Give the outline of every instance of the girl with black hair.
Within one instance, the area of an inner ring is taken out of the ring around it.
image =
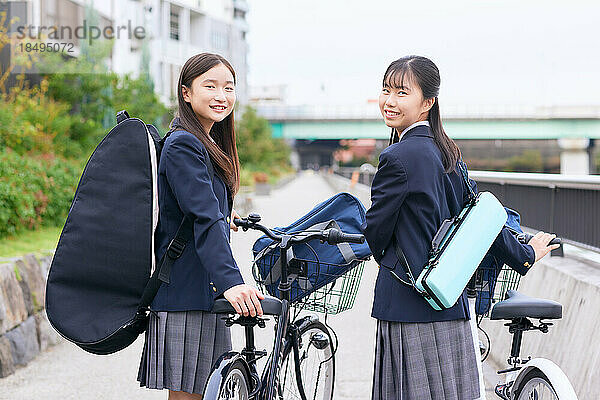
[[[378,169],[372,184],[371,207],[367,212],[364,234],[375,259],[380,266],[375,288],[372,316],[378,320],[372,398],[376,400],[405,399],[413,400],[420,399],[477,399],[481,395],[466,292],[452,308],[437,312],[412,288],[401,283],[394,275],[408,282],[395,250],[395,244],[402,249],[414,276],[418,276],[426,263],[432,239],[443,221],[457,215],[466,202],[469,193],[456,164],[462,162],[459,148],[445,133],[441,121],[438,97],[440,82],[439,70],[431,60],[418,56],[407,56],[392,62],[384,74],[382,90],[379,99],[380,110],[387,126],[392,128],[389,145],[380,155]],[[548,246],[554,235],[539,232],[528,244],[521,244],[507,229],[503,229],[492,245],[490,252],[502,262],[524,275],[536,261],[558,245]],[[475,182],[469,181],[475,190]]]
[[[245,285],[231,251],[229,229],[238,230],[231,220],[238,215],[232,209],[233,199],[239,187],[239,166],[234,129],[233,110],[235,103],[235,71],[228,61],[216,54],[203,53],[191,57],[182,68],[178,84],[178,110],[160,156],[158,181],[160,216],[155,237],[156,257],[160,260],[185,215],[193,218],[193,235],[182,254],[173,264],[168,284],[162,284],[151,306],[151,314],[138,375],[140,385],[155,389],[169,389],[169,400],[201,399],[205,384],[213,365],[222,354],[231,350],[231,335],[222,318],[210,313],[215,297],[223,296],[230,302],[238,313],[247,316],[263,315],[259,300],[265,298],[256,288]],[[212,164],[214,175],[210,172]]]

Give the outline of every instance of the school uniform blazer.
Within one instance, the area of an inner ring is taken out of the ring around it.
[[[375,259],[380,266],[375,288],[372,316],[381,320],[407,322],[430,322],[470,318],[465,290],[454,307],[442,311],[435,311],[415,290],[400,283],[390,273],[391,269],[404,280],[408,279],[396,255],[392,240],[394,234],[407,259],[415,278],[419,275],[427,261],[432,239],[444,220],[458,214],[467,200],[467,188],[458,170],[445,174],[440,151],[434,141],[432,132],[428,126],[421,125],[411,129],[404,134],[399,142],[388,147],[380,154],[378,170],[372,184],[371,194],[372,206],[367,212],[363,232]],[[533,247],[521,244],[507,229],[503,229],[489,251],[502,262],[524,275],[535,260]],[[475,182],[471,181],[472,186],[476,189]]]
[[[215,298],[231,287],[244,282],[233,256],[229,242],[230,238],[230,224],[231,204],[225,184],[216,172],[211,183],[202,142],[192,134],[186,131],[180,130],[172,133],[166,140],[161,153],[158,172],[159,208],[159,220],[155,237],[157,263],[162,257],[174,236],[185,214],[193,217],[193,238],[188,242],[182,255],[173,263],[169,284],[162,284],[150,308],[158,311],[211,310]]]

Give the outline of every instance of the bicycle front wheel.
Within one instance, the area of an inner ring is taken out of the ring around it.
[[[534,369],[529,372],[526,375],[519,386],[515,391],[515,399],[520,400],[559,400],[559,399],[551,383],[545,375],[539,369]]]
[[[298,346],[300,365],[300,374],[303,388],[307,400],[331,400],[333,395],[335,372],[334,345],[329,331],[322,322],[314,321],[301,328],[299,333]],[[283,360],[278,387],[279,400],[290,400],[301,399],[296,373],[296,365],[294,359],[294,350],[291,342],[284,348]]]
[[[249,378],[244,366],[240,361],[235,361],[227,373],[220,388],[218,399],[221,400],[248,400],[250,391],[249,388]]]

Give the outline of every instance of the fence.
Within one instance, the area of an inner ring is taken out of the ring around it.
[[[600,176],[521,173],[478,171],[469,171],[469,177],[477,182],[479,191],[490,191],[507,207],[514,209],[520,213],[523,225],[538,230],[555,233],[565,241],[600,252]],[[353,168],[340,168],[334,172],[340,175],[366,185],[371,185],[374,173]]]

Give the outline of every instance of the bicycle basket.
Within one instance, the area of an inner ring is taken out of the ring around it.
[[[330,314],[337,314],[352,308],[358,291],[364,267],[364,261],[361,261],[354,267],[332,282],[316,290],[307,297],[306,297],[296,305],[303,310],[312,311]]]
[[[339,255],[338,246],[326,245],[316,240],[307,243],[292,246],[287,252],[289,276],[294,277],[290,290],[290,301],[294,303],[303,302],[306,310],[321,311],[331,313],[336,313],[352,307],[362,273],[364,259],[353,258],[347,262],[342,263],[321,261],[320,256],[330,260],[336,260]],[[277,245],[272,245],[255,254],[253,274],[256,281],[272,296],[279,297],[279,286],[281,275],[280,254]],[[318,256],[315,247],[320,247]],[[347,249],[351,247],[346,243]]]
[[[488,317],[493,304],[499,301],[505,300],[507,290],[517,290],[519,285],[521,276],[511,268],[506,265],[501,265],[493,260],[490,262],[486,262],[487,257],[492,257],[488,254],[476,272],[476,294],[477,294],[475,306],[476,310],[476,314],[484,317]]]

